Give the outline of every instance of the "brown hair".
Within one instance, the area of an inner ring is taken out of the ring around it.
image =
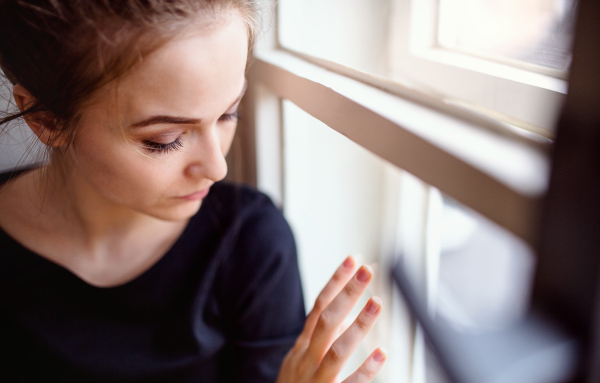
[[[0,0],[0,67],[10,83],[22,85],[37,101],[20,111],[5,114],[0,120],[0,126],[21,117],[44,118],[44,126],[57,132],[55,139],[66,136],[70,143],[75,128],[86,105],[103,86],[120,77],[139,61],[201,18],[216,17],[219,11],[232,10],[238,11],[248,26],[249,45],[251,49],[258,28],[260,11],[259,1],[254,0]]]

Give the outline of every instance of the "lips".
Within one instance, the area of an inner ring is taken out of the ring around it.
[[[177,198],[190,201],[195,201],[203,199],[206,197],[210,189],[211,188],[208,188],[201,190],[185,196],[179,197]]]

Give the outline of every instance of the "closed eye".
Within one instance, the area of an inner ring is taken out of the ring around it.
[[[143,147],[151,153],[168,153],[172,151],[180,150],[183,146],[181,136],[169,143],[160,143],[147,140],[143,141]]]
[[[218,119],[221,121],[232,121],[239,120],[240,118],[238,111],[235,112],[226,114],[224,114]]]

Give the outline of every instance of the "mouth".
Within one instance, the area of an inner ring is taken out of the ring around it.
[[[209,192],[210,188],[206,188],[206,189],[201,190],[185,196],[179,197],[176,198],[181,199],[189,201],[195,201],[200,200],[205,198]]]

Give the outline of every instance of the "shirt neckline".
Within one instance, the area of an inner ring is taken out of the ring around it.
[[[7,240],[20,249],[20,256],[24,255],[28,256],[38,264],[44,264],[53,268],[66,275],[70,278],[90,288],[107,291],[120,289],[140,283],[155,274],[158,269],[172,257],[172,253],[179,247],[184,237],[188,236],[198,220],[203,213],[207,204],[209,197],[212,193],[209,193],[202,203],[197,213],[189,219],[184,229],[167,251],[145,270],[131,279],[119,284],[104,287],[102,286],[96,286],[87,282],[78,275],[62,265],[51,260],[46,257],[31,250],[11,236],[0,226],[0,236],[4,236]],[[37,166],[14,169],[11,171],[0,173],[0,187],[10,179],[15,178],[29,171],[36,169]]]

